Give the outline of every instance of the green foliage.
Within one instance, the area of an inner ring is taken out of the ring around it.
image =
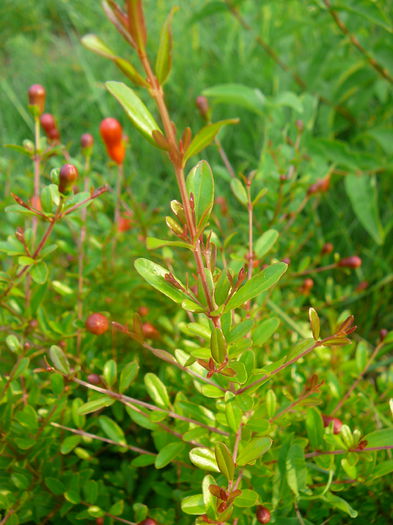
[[[291,2],[238,0],[186,1],[175,17],[175,2],[143,2],[148,33],[145,58],[144,29],[134,0],[130,35],[114,0],[104,2],[105,12],[124,38],[107,29],[99,3],[41,1],[32,6],[5,0],[2,12],[4,76],[0,84],[5,104],[0,119],[5,149],[0,165],[4,183],[3,237],[0,242],[0,306],[2,351],[0,365],[0,519],[1,523],[48,523],[136,523],[152,516],[158,524],[254,523],[257,505],[267,506],[275,524],[377,523],[389,521],[392,464],[392,332],[380,334],[380,328],[391,328],[393,207],[390,200],[393,159],[391,14],[382,0]],[[97,136],[101,118],[118,117],[128,138],[124,168],[115,166],[99,142],[84,150],[78,146],[81,132]],[[55,114],[61,134],[58,143],[45,135],[36,122],[37,108],[27,105],[26,88],[39,81],[47,90],[45,111]],[[59,168],[67,161],[80,171],[73,190],[62,196],[58,188]],[[193,104],[197,95],[205,95],[209,111],[199,116]],[[84,326],[92,312],[101,312],[108,325]],[[339,262],[356,254],[362,258],[345,265]],[[32,179],[40,172],[38,194]]]

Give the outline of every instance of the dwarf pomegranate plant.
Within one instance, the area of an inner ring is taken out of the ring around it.
[[[1,523],[96,523],[241,525],[263,523],[345,523],[359,514],[355,502],[347,497],[354,486],[368,487],[391,472],[392,426],[387,416],[374,419],[365,400],[368,382],[357,396],[359,385],[392,340],[392,333],[384,333],[373,349],[357,333],[353,314],[340,303],[348,292],[337,285],[324,302],[312,295],[319,274],[340,275],[342,280],[362,266],[358,255],[336,253],[332,243],[318,242],[309,258],[303,259],[300,236],[291,238],[291,227],[306,206],[330,192],[331,169],[313,182],[295,173],[305,127],[299,120],[293,124],[293,157],[273,192],[258,165],[243,171],[233,167],[218,134],[223,129],[236,135],[237,117],[214,121],[211,101],[219,95],[213,90],[196,98],[202,121],[200,130],[182,129],[175,123],[163,89],[172,69],[172,21],[176,8],[169,12],[158,39],[149,34],[142,0],[103,1],[106,16],[129,45],[129,60],[118,56],[98,36],[90,34],[81,39],[85,47],[111,61],[127,76],[129,82],[106,81],[106,89],[121,106],[136,150],[139,140],[146,140],[177,184],[177,194],[168,195],[167,212],[148,218],[129,190],[132,209],[126,209],[126,141],[121,123],[112,116],[102,120],[99,131],[114,170],[92,167],[94,139],[89,132],[80,137],[80,155],[74,158],[61,142],[55,118],[44,113],[45,89],[35,85],[27,92],[35,124],[34,144],[16,148],[32,159],[34,174],[34,201],[30,204],[17,195],[8,210],[26,221],[0,245],[8,260],[1,278],[2,323],[7,329],[6,374],[0,378],[2,466],[7,474],[0,491]],[[218,150],[235,204],[219,192],[213,169],[200,155],[211,145]],[[91,184],[103,174],[108,184],[94,191]],[[280,167],[289,158],[272,155]],[[307,237],[311,226],[305,223],[301,237]],[[351,411],[365,414],[353,421]],[[48,244],[54,233],[59,236],[55,244]],[[382,374],[382,385],[389,384],[387,374]],[[48,138],[40,137],[40,123]],[[49,173],[50,160],[58,165]]]

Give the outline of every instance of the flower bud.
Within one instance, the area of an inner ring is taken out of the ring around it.
[[[47,134],[47,132],[52,129],[56,127],[56,123],[55,119],[53,115],[49,113],[45,113],[41,115],[40,120],[41,125]]]
[[[265,507],[261,505],[260,504],[257,508],[256,513],[256,517],[258,522],[264,524],[269,523],[271,519],[271,514],[269,510]]]
[[[125,216],[121,216],[123,217],[120,217],[117,224],[117,228],[119,232],[124,232],[130,230],[132,227],[132,222],[131,218]]]
[[[89,150],[93,147],[94,143],[94,139],[92,135],[88,133],[86,133],[81,136],[81,140],[80,142],[82,150]]]
[[[196,106],[198,109],[202,117],[206,119],[208,117],[209,111],[209,106],[208,99],[204,96],[198,96],[196,99]]]
[[[322,416],[324,427],[328,427],[332,421],[333,423],[333,433],[336,434],[340,433],[341,428],[343,424],[342,423],[340,419],[331,416],[323,415]]]
[[[121,124],[117,120],[110,117],[103,120],[100,125],[100,133],[105,144],[108,148],[117,145],[122,142],[123,132]]]
[[[160,335],[159,331],[150,323],[146,322],[147,323],[143,323],[142,328],[143,334],[146,338],[151,339],[159,339]]]
[[[157,520],[155,520],[151,518],[146,518],[146,519],[138,523],[138,525],[158,525],[156,521]]]
[[[355,290],[357,292],[361,292],[368,288],[369,284],[367,281],[361,281],[357,286]]]
[[[46,94],[45,89],[42,85],[37,84],[33,84],[28,91],[28,95],[29,105],[37,107],[40,115],[44,110]]]
[[[361,258],[357,256],[352,256],[342,259],[338,262],[338,266],[340,267],[353,268],[353,269],[357,268],[361,266],[362,262]]]
[[[124,160],[126,151],[125,146],[123,142],[118,143],[111,146],[107,146],[107,152],[110,158],[115,161],[118,165],[122,164]]]
[[[312,195],[318,193],[322,193],[328,191],[330,184],[330,177],[328,176],[326,177],[318,180],[313,184],[310,186],[307,192],[307,195]]]
[[[321,252],[324,256],[324,254],[329,254],[333,251],[334,247],[332,243],[328,242],[327,244],[326,242],[322,248]]]
[[[107,317],[99,313],[92,313],[87,319],[85,325],[86,329],[91,333],[97,335],[101,335],[106,332],[109,328],[109,321]]]
[[[384,340],[388,333],[388,330],[386,329],[381,329],[379,333],[380,337],[380,341],[382,342]]]
[[[146,306],[143,305],[138,308],[138,312],[141,317],[143,317],[147,316],[149,312],[149,308]]]
[[[101,383],[101,377],[97,374],[89,374],[87,378],[88,382],[92,384],[97,385]]]
[[[64,194],[76,180],[78,176],[78,171],[76,167],[72,164],[65,164],[60,168],[59,179],[59,191]]]

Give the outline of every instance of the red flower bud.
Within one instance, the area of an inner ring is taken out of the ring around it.
[[[310,186],[307,192],[307,195],[311,195],[313,194],[325,192],[329,189],[330,183],[330,178],[329,176],[325,177],[325,178],[317,180],[314,184]]]
[[[384,340],[388,333],[388,330],[386,329],[381,329],[379,333],[380,337],[380,341],[382,342]]]
[[[196,105],[202,117],[205,118],[208,116],[209,110],[209,106],[208,99],[204,96],[198,96],[196,99]]]
[[[87,378],[88,382],[92,384],[97,385],[101,383],[101,378],[99,375],[95,374],[89,374]]]
[[[360,292],[368,288],[369,284],[367,281],[361,281],[357,286],[355,290],[356,292]]]
[[[155,520],[151,518],[146,518],[146,519],[138,523],[140,524],[137,525],[158,525],[156,521],[157,520]]]
[[[138,312],[141,317],[143,317],[147,316],[149,312],[149,308],[146,306],[142,306],[138,308]]]
[[[120,143],[109,146],[107,146],[107,152],[110,158],[115,161],[119,165],[123,163],[125,156],[126,151],[125,146],[123,142],[120,142]]]
[[[343,424],[342,423],[340,419],[331,416],[323,415],[322,416],[324,427],[328,427],[332,421],[333,423],[333,433],[337,435],[340,431]]]
[[[357,256],[351,256],[346,258],[342,259],[338,262],[338,266],[342,267],[353,268],[357,268],[361,266],[362,262],[361,258]]]
[[[76,180],[78,176],[78,171],[76,167],[72,164],[64,164],[60,170],[59,179],[59,191],[64,194]]]
[[[45,101],[46,95],[45,89],[42,85],[34,84],[29,88],[28,93],[29,105],[34,106],[38,108],[40,114],[44,111]]]
[[[146,338],[151,339],[157,339],[161,336],[160,335],[159,331],[150,323],[146,322],[147,323],[143,323],[142,328],[143,334]]]
[[[328,242],[327,244],[326,242],[322,248],[321,253],[324,254],[329,254],[333,251],[334,247],[332,243]]]
[[[258,522],[264,524],[269,523],[271,519],[271,514],[269,510],[265,507],[260,505],[257,508],[256,513],[256,517]]]
[[[46,133],[53,128],[56,128],[56,123],[55,119],[53,115],[49,113],[45,113],[41,115],[40,120],[41,125],[45,131]]]
[[[117,145],[122,142],[123,132],[121,124],[115,119],[110,117],[103,120],[100,125],[100,133],[105,144],[108,148]]]
[[[125,216],[121,217],[120,217],[117,224],[117,228],[119,232],[124,232],[130,230],[132,226],[132,220],[128,217],[123,217]]]
[[[87,319],[85,325],[86,329],[91,333],[97,335],[101,335],[105,333],[109,328],[109,321],[107,317],[99,313],[92,313]]]
[[[92,135],[88,133],[86,133],[81,136],[81,142],[80,140],[81,148],[84,150],[88,149],[93,147],[94,143],[94,139]]]
[[[288,265],[292,262],[291,261],[290,258],[286,257],[282,259],[282,263],[283,262]]]

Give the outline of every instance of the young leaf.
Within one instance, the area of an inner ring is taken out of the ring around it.
[[[55,368],[61,372],[66,375],[70,374],[70,369],[68,361],[64,354],[63,350],[59,347],[55,345],[52,345],[49,352],[50,358]]]
[[[22,375],[26,370],[27,369],[30,362],[30,359],[26,357],[22,357],[24,358],[19,359],[16,363],[12,369],[11,373],[11,377],[13,377],[13,379],[16,379]]]
[[[275,284],[280,279],[287,269],[287,264],[280,262],[272,265],[256,275],[237,291],[233,295],[225,307],[225,312],[237,308],[256,296],[265,291]]]
[[[203,497],[203,493],[191,496],[185,497],[181,502],[181,508],[184,513],[192,515],[202,515],[205,511],[205,506]]]
[[[117,366],[116,362],[112,359],[105,363],[103,371],[103,376],[106,383],[108,387],[112,387],[112,385],[116,382],[117,378]]]
[[[312,332],[314,340],[318,340],[319,339],[320,331],[320,320],[318,314],[314,308],[309,308],[309,318]]]
[[[122,58],[117,56],[100,38],[93,34],[88,34],[81,38],[81,43],[89,50],[114,62],[117,66],[131,81],[140,86],[147,87],[148,85],[146,81],[138,72],[131,63]]]
[[[228,124],[236,124],[240,121],[237,119],[226,119],[206,126],[201,129],[194,137],[189,146],[185,152],[183,161],[185,166],[186,163],[191,157],[196,155],[212,143],[216,135],[222,127]]]
[[[220,328],[212,327],[210,343],[211,354],[214,360],[218,363],[222,363],[225,359],[227,355],[227,344],[225,338],[221,329]]]
[[[30,273],[32,278],[36,283],[41,285],[45,283],[47,280],[49,275],[49,271],[47,265],[44,261],[40,261],[32,267]]]
[[[193,194],[195,215],[197,224],[197,229],[200,229],[208,222],[214,202],[214,181],[212,172],[209,164],[205,161],[201,161],[191,170],[187,177],[186,184],[189,195]]]
[[[151,373],[147,373],[144,378],[144,381],[147,389],[150,396],[154,401],[157,405],[163,408],[170,408],[170,402],[166,387],[159,378],[155,374]]]
[[[358,512],[353,509],[347,501],[340,497],[336,495],[329,492],[324,496],[324,500],[329,503],[333,507],[343,511],[348,514],[351,518],[355,518],[358,516]]]
[[[154,145],[157,145],[152,136],[152,132],[155,130],[160,130],[159,126],[145,105],[134,92],[134,91],[123,83],[114,81],[109,81],[104,84],[108,90],[118,101],[120,103],[137,130]]]
[[[261,438],[257,438],[250,441],[243,446],[237,458],[236,463],[239,466],[243,466],[254,461],[268,451],[272,444],[272,440],[268,437],[263,437]]]
[[[60,450],[61,454],[65,455],[72,451],[80,442],[81,441],[81,437],[77,435],[72,435],[74,436],[69,436],[65,438],[60,447]]]
[[[216,459],[214,452],[210,449],[206,448],[196,447],[189,452],[189,456],[192,463],[203,470],[206,470],[216,472],[220,472]]]
[[[241,181],[237,178],[233,178],[230,183],[231,189],[233,193],[239,202],[247,207],[248,201],[247,191]]]
[[[171,26],[173,15],[178,9],[175,5],[171,10],[161,30],[159,46],[155,67],[155,72],[158,79],[161,85],[163,85],[167,79],[169,75],[171,69],[172,61],[172,52],[173,40]]]
[[[166,466],[183,452],[185,448],[185,444],[182,442],[173,442],[168,444],[161,449],[156,457],[155,462],[155,467],[158,469],[164,468]]]
[[[234,476],[235,467],[232,456],[227,446],[223,443],[217,442],[215,446],[215,455],[218,466],[220,471],[228,480],[228,481],[232,481]]]
[[[184,292],[175,287],[172,283],[168,282],[165,278],[170,272],[161,266],[147,259],[140,258],[135,261],[134,265],[137,271],[149,284],[177,303],[181,303],[189,298]],[[175,277],[174,277],[179,284],[181,282]]]

